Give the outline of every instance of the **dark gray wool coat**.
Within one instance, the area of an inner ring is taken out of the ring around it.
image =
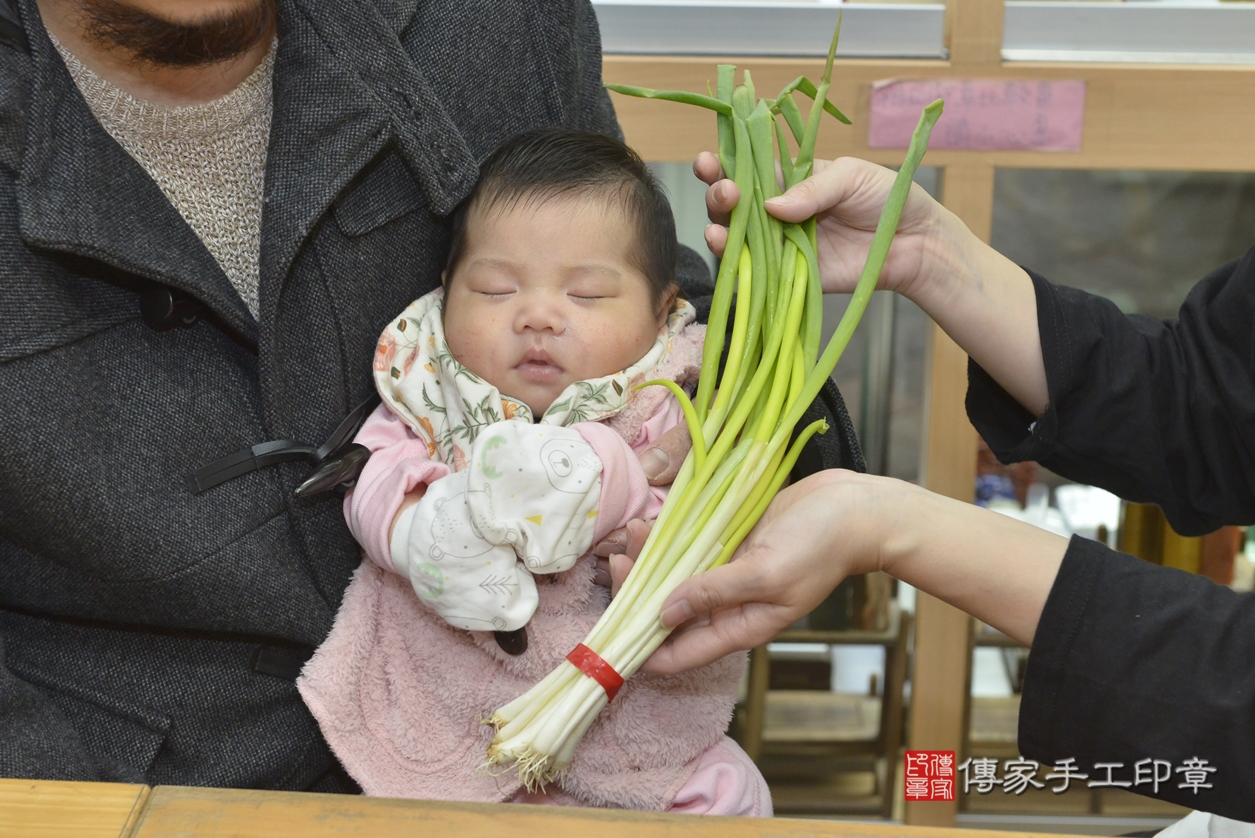
[[[260,323],[254,322],[221,269],[145,172],[97,124],[47,37],[31,0],[20,1],[29,54],[0,43],[0,555],[0,775],[284,789],[348,789],[292,682],[296,669],[327,633],[359,554],[344,524],[338,494],[297,501],[290,492],[306,471],[296,463],[263,469],[194,496],[184,483],[188,471],[266,439],[321,442],[370,391],[373,347],[386,320],[438,283],[446,248],[446,215],[470,190],[480,161],[504,138],[527,127],[562,125],[620,134],[601,81],[599,37],[591,7],[580,0],[375,0],[282,0],[261,241]],[[139,296],[156,284],[179,289],[209,309],[190,327],[157,332],[140,317]],[[709,279],[696,255],[686,251],[681,273],[689,294],[700,297]],[[843,409],[835,405],[843,441],[851,439]]]

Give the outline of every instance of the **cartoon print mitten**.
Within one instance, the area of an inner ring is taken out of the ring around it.
[[[393,530],[391,553],[396,572],[408,576],[420,599],[453,626],[470,630],[513,631],[526,625],[539,603],[532,574],[567,571],[591,548],[595,532],[602,464],[577,430],[505,420],[482,429],[472,446],[467,468],[432,483],[423,498],[400,515]]]
[[[468,471],[456,472],[431,484],[423,498],[401,514],[394,527],[391,548],[394,567],[402,576],[408,576],[420,600],[456,628],[484,631],[511,631],[522,627],[529,621],[539,603],[534,580],[520,562],[511,545],[494,543],[484,538],[472,522],[467,502]]]
[[[509,421],[496,423],[482,430],[473,445],[468,470],[467,502],[474,527],[493,544],[510,544],[528,570],[534,573],[558,573],[569,569],[592,547],[600,497],[602,463],[578,431],[566,427]]]

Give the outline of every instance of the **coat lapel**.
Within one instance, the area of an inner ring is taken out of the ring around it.
[[[26,149],[16,186],[21,235],[30,246],[94,258],[130,273],[180,289],[204,302],[225,322],[248,340],[256,341],[256,324],[224,272],[153,180],[100,125],[88,107],[43,28],[33,2],[24,2],[22,11],[31,48],[33,67],[28,116]]]
[[[262,219],[259,293],[262,323],[272,322],[279,293],[301,245],[338,194],[391,139],[391,128],[368,90],[331,53],[299,4],[280,0],[278,51],[275,58],[272,118]]]
[[[262,219],[260,267],[261,321],[268,322],[299,247],[339,193],[390,142],[394,142],[434,213],[447,215],[470,190],[478,174],[477,163],[452,120],[384,17],[372,5],[350,0],[280,0],[280,28],[274,75],[274,103]],[[22,236],[30,245],[94,258],[126,271],[182,290],[204,302],[227,324],[255,344],[259,328],[221,268],[146,172],[106,133],[90,111],[42,27],[33,0],[21,0],[34,66],[25,154],[17,188]]]
[[[261,322],[272,321],[279,293],[303,241],[337,196],[388,143],[394,141],[433,213],[448,214],[469,191],[479,174],[475,159],[390,25],[373,4],[352,0],[280,0],[278,52],[275,65],[274,104],[261,235]]]
[[[292,0],[305,13],[305,18],[324,43],[327,50],[357,81],[390,124],[400,152],[425,195],[431,211],[438,215],[448,215],[469,192],[478,177],[478,163],[423,73],[402,44],[397,33],[375,4],[354,0]]]

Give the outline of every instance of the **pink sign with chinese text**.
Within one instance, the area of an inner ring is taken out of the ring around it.
[[[924,106],[938,98],[944,99],[944,111],[932,133],[929,145],[931,149],[994,151],[1020,150],[1078,152],[1081,148],[1084,113],[1085,85],[1084,81],[1012,81],[969,79],[947,79],[939,80],[891,80],[875,83],[872,91],[867,145],[877,149],[906,149]]]

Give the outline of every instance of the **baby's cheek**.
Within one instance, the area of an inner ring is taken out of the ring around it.
[[[621,370],[634,364],[644,356],[654,344],[657,335],[651,333],[644,334],[621,334],[616,337],[614,352],[618,361],[617,365]]]
[[[639,346],[637,341],[629,335],[616,335],[607,331],[595,345],[595,350],[589,354],[589,368],[583,378],[599,378],[603,375],[612,375],[633,365],[649,350],[649,346]]]
[[[455,358],[465,366],[475,372],[481,372],[482,368],[490,361],[495,343],[492,337],[497,334],[496,318],[489,315],[474,319],[464,318],[446,322],[446,340]]]

